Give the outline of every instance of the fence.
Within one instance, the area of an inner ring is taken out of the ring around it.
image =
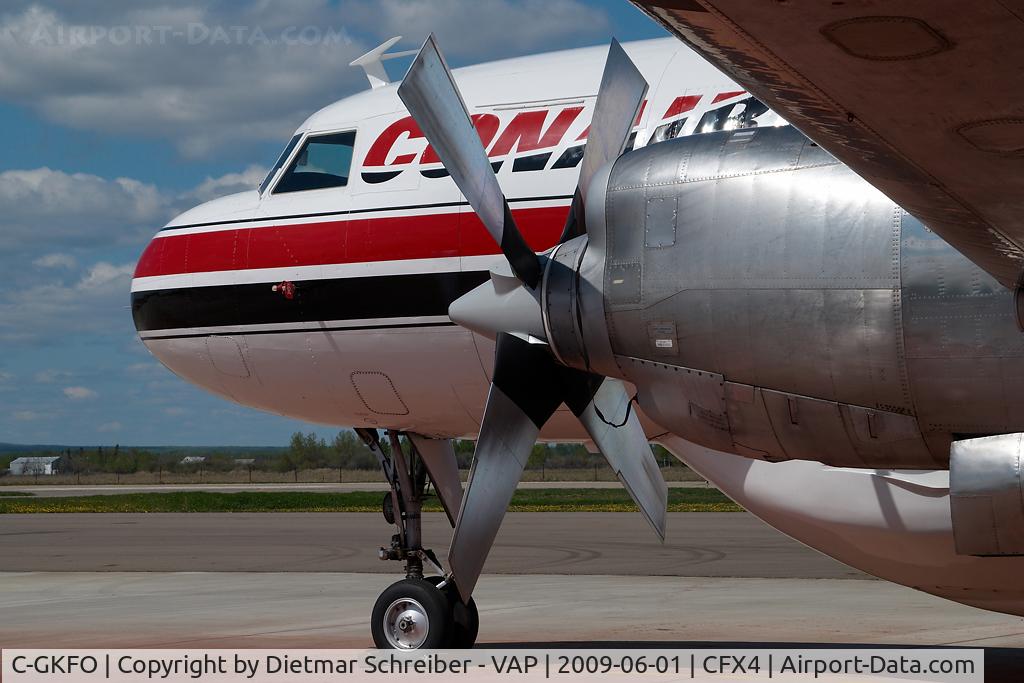
[[[0,477],[0,486],[49,485],[118,485],[187,484],[343,483],[371,482],[384,484],[382,475],[376,470],[327,469],[323,468],[276,472],[253,469],[238,469],[227,472],[198,470],[194,472],[140,472],[128,474],[101,473],[11,476]],[[581,482],[592,481],[616,481],[615,474],[606,466],[582,468],[546,468],[526,469],[523,481]],[[661,468],[666,481],[702,481],[701,477],[687,467],[677,465]],[[464,481],[469,471],[462,471]]]

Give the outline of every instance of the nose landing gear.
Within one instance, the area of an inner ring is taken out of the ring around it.
[[[435,484],[451,520],[455,516],[449,511],[458,509],[455,500],[444,501],[444,490],[453,491],[450,473],[433,475],[439,469],[436,450],[430,457],[435,461],[431,469],[413,441],[408,441],[410,455],[405,455],[400,434],[389,431],[390,452],[384,452],[376,429],[356,429],[360,436],[377,457],[390,488],[382,506],[385,519],[396,526],[397,533],[392,537],[390,547],[380,549],[379,559],[405,562],[406,578],[391,585],[378,597],[371,614],[371,631],[376,647],[385,649],[468,648],[474,645],[478,632],[479,618],[475,601],[464,602],[452,582],[447,579],[435,552],[421,546],[421,514],[428,481],[445,477],[445,486]],[[423,576],[425,562],[442,576]]]
[[[378,598],[372,612],[371,629],[375,645],[380,648],[407,650],[426,648],[442,648],[448,646],[450,608],[446,596],[432,584],[422,579],[404,579],[388,587]]]

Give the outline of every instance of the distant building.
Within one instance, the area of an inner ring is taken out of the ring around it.
[[[50,475],[57,474],[59,470],[58,461],[61,459],[57,456],[34,456],[30,457],[19,457],[10,462],[9,471],[11,475]]]
[[[191,464],[201,464],[206,462],[208,456],[184,456],[180,462],[180,464],[186,465]]]
[[[255,458],[237,458],[233,460],[236,467],[252,467],[255,463]]]

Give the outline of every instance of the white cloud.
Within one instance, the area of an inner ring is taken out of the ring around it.
[[[0,290],[0,343],[20,342],[25,343],[47,342],[72,333],[122,333],[130,329],[129,293],[131,276],[134,268],[132,264],[112,264],[101,260],[87,269],[72,283],[54,282],[24,286],[15,290]],[[63,376],[44,370],[36,374],[37,381],[46,383],[56,381]]]
[[[83,289],[58,283],[28,287],[14,294],[0,291],[0,343],[46,343],[56,341],[70,334],[124,332],[131,318],[128,309],[128,282],[126,278],[120,288],[111,284],[93,289]]]
[[[181,197],[181,201],[188,200],[196,204],[230,194],[250,190],[256,189],[264,179],[269,170],[265,167],[257,165],[250,165],[243,171],[239,173],[229,173],[217,178],[208,177],[195,188]]]
[[[107,180],[94,175],[60,171],[45,167],[31,170],[11,170],[0,173],[0,248],[24,248],[36,245],[111,245],[137,242],[150,235],[172,215],[171,200],[154,186],[126,178]]]
[[[141,251],[142,245],[172,216],[208,199],[257,186],[265,170],[252,165],[241,172],[208,178],[191,190],[179,193],[163,192],[152,186],[127,178],[108,181],[94,175],[62,172],[46,168],[0,172],[0,267],[12,271],[15,285],[0,289],[0,341],[34,341],[69,332],[93,332],[114,329],[124,330],[131,317],[126,305],[135,263],[119,263],[101,260],[81,268],[76,257],[60,252],[39,251],[55,243],[84,245],[86,254],[127,247]],[[30,260],[41,269],[37,270],[18,268],[19,264]]]
[[[163,371],[165,367],[160,364],[153,362],[141,362],[129,365],[124,368],[126,372],[133,375],[150,374]]]
[[[257,188],[266,173],[266,168],[251,164],[242,171],[215,177],[208,177],[192,189],[178,193],[162,191],[153,185],[128,178],[109,180],[90,174],[66,172],[44,168],[0,172],[0,249],[10,254],[15,251],[38,250],[56,244],[88,247],[141,246],[174,215],[203,202],[225,195]],[[42,269],[72,271],[78,266],[78,259],[68,253],[47,252],[32,258],[32,264]]]
[[[134,271],[134,264],[125,264],[117,266],[104,262],[99,262],[94,265],[76,285],[77,290],[89,290],[114,286],[122,289],[126,288]]]
[[[66,397],[72,400],[84,400],[96,398],[97,396],[96,392],[86,387],[76,386],[63,388],[63,392]]]
[[[77,260],[69,254],[61,253],[50,253],[38,258],[33,261],[33,265],[42,268],[55,268],[72,269],[77,266]]]
[[[369,46],[352,42],[342,28],[347,21],[344,10],[325,0],[271,3],[264,0],[241,2],[183,2],[174,8],[156,7],[140,8],[130,3],[88,3],[91,12],[82,12],[82,4],[50,0],[45,8],[34,4],[0,18],[0,95],[35,108],[51,120],[77,128],[176,140],[179,150],[187,156],[206,157],[224,146],[256,140],[283,139],[313,110],[360,86],[361,72],[346,65]],[[300,31],[308,25],[315,30],[304,35]],[[86,30],[75,39],[72,29]]]
[[[122,431],[123,426],[120,422],[116,421],[112,421],[105,423],[101,424],[96,428],[97,432],[106,433]]]
[[[608,13],[577,0],[298,0],[271,2],[267,0],[182,0],[168,8],[164,3],[88,2],[73,0],[7,0],[7,12],[0,17],[0,97],[34,108],[53,121],[82,129],[174,140],[180,152],[189,157],[209,157],[225,147],[256,141],[283,140],[317,108],[367,87],[362,70],[346,66],[351,60],[391,35],[404,34],[403,48],[417,46],[430,30],[437,32],[446,53],[465,63],[601,41],[611,32]]]
[[[54,383],[61,379],[65,379],[71,377],[71,373],[65,371],[53,369],[46,369],[37,372],[34,376],[34,378],[37,383],[50,384]]]

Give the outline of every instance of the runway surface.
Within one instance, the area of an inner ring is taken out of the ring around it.
[[[524,576],[487,576],[482,579],[475,594],[481,611],[480,644],[591,647],[704,647],[812,644],[987,647],[987,680],[1018,681],[1024,660],[1017,648],[1024,644],[1022,619],[984,612],[878,581],[702,578],[698,577]],[[313,648],[369,646],[367,619],[377,594],[395,578],[378,574],[294,573],[11,573],[0,575],[0,644],[4,647],[94,647]]]
[[[398,566],[377,559],[376,549],[389,543],[393,528],[375,513],[283,513],[123,514],[0,514],[0,571],[124,571],[397,572]],[[484,571],[507,574],[578,574],[809,578],[865,578],[867,576],[790,540],[747,513],[669,513],[667,541],[662,545],[639,513],[510,513],[506,518]],[[452,532],[445,516],[440,513],[424,514],[424,543],[444,555]]]
[[[224,493],[259,491],[303,491],[341,493],[363,491],[388,491],[387,484],[383,482],[352,482],[348,483],[299,483],[295,484],[281,483],[259,484],[197,484],[107,485],[13,485],[0,487],[0,493],[6,491],[29,492],[38,497],[61,497],[141,493],[160,493],[190,491],[200,491]],[[520,482],[519,489],[602,489],[621,488],[619,481],[534,481]],[[708,484],[703,481],[666,482],[670,488],[708,488]]]
[[[481,644],[550,645],[585,647],[812,645],[818,644],[987,647],[988,681],[1019,681],[1024,662],[1024,619],[973,609],[867,577],[782,536],[746,513],[672,513],[666,545],[660,544],[639,515],[623,513],[516,513],[508,515],[475,596],[481,607]],[[0,515],[0,647],[91,647],[367,647],[369,611],[380,590],[399,577],[399,566],[376,560],[374,550],[392,531],[377,514],[264,514],[108,514]],[[425,519],[426,537],[443,552],[451,531],[440,514]]]

